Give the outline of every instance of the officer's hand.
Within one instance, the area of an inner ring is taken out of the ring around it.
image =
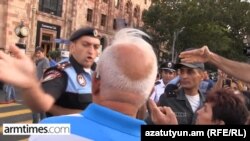
[[[10,46],[9,52],[10,50],[10,55],[5,53],[2,51],[0,51],[0,80],[14,85],[21,88],[29,88],[35,80],[36,82],[35,68],[34,64],[30,58],[23,53],[20,49],[15,46]]]
[[[151,112],[151,119],[154,124],[170,124],[177,125],[178,123],[177,118],[176,120],[176,116],[175,114],[170,107],[165,107],[167,106],[161,107],[157,107],[156,103],[153,100],[149,99],[149,108]]]

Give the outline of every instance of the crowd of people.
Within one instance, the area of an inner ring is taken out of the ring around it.
[[[98,55],[101,46],[100,37],[96,29],[88,27],[76,30],[69,39],[71,42],[69,47],[70,57],[62,60],[52,67],[48,67],[49,63],[43,55],[39,55],[45,60],[35,63],[15,46],[10,46],[12,57],[0,51],[0,80],[6,83],[14,86],[20,88],[23,97],[27,105],[34,111],[42,113],[46,113],[47,118],[43,119],[40,123],[69,123],[71,126],[71,135],[66,139],[75,140],[79,139],[94,140],[126,140],[135,141],[140,140],[140,126],[146,124],[165,125],[176,124],[195,125],[230,125],[235,124],[240,125],[249,124],[249,118],[250,100],[247,85],[250,81],[249,64],[229,60],[210,51],[207,46],[196,49],[188,49],[179,55],[181,61],[176,64],[172,62],[165,62],[161,64],[158,71],[157,59],[152,46],[146,39],[151,39],[148,35],[140,30],[132,28],[126,28],[122,29],[116,33],[111,44],[107,46],[99,58],[94,71],[92,68]],[[214,64],[218,69],[218,80],[215,82],[210,79],[204,64],[206,62]],[[63,140],[65,136],[38,136],[32,135],[29,140]],[[36,50],[38,55],[43,52],[41,48]],[[235,73],[240,67],[242,73]],[[15,74],[15,79],[10,75]],[[158,75],[159,74],[160,78],[156,79]],[[24,63],[27,67],[23,67]]]

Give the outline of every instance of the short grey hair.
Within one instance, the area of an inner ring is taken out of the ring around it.
[[[105,82],[101,84],[103,87],[112,89],[112,88],[121,90],[122,91],[134,92],[142,95],[146,98],[148,98],[151,91],[154,85],[155,80],[157,73],[157,61],[156,56],[151,45],[146,41],[142,37],[150,38],[147,34],[137,29],[129,28],[125,28],[121,30],[120,30],[115,36],[113,41],[110,46],[107,47],[101,55],[98,62],[96,71],[98,76],[99,75],[100,75],[101,81]],[[116,61],[117,56],[115,52],[116,48],[120,45],[128,45],[126,44],[134,45],[142,52],[147,54],[149,57],[153,58],[152,63],[153,61],[152,67],[149,72],[146,76],[145,78],[138,80],[132,80],[127,76],[121,70],[117,64],[117,59]]]

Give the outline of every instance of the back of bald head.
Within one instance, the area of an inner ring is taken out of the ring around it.
[[[142,80],[147,77],[148,74],[152,71],[153,65],[154,64],[153,61],[154,59],[152,55],[146,50],[144,50],[137,45],[133,44],[118,44],[114,49],[114,53],[117,55],[116,64],[120,69],[124,75],[128,77],[130,80],[134,81],[138,81]]]
[[[116,34],[114,40],[110,46],[106,48],[101,56],[97,66],[97,73],[99,73],[102,82],[101,87],[110,89],[114,89],[124,91],[136,93],[144,95],[146,99],[147,98],[154,85],[155,80],[157,72],[157,62],[156,57],[151,45],[142,38],[142,36],[148,36],[143,32],[139,30],[129,28],[123,29]]]

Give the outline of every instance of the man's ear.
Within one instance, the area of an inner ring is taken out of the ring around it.
[[[204,71],[200,70],[200,72],[199,72],[201,76],[201,79],[204,80],[205,76]]]
[[[95,72],[93,73],[92,82],[92,94],[95,95],[99,95],[100,91],[100,76]]]
[[[72,51],[74,51],[75,47],[75,42],[71,42],[73,43],[70,43],[69,49],[70,53]]]

